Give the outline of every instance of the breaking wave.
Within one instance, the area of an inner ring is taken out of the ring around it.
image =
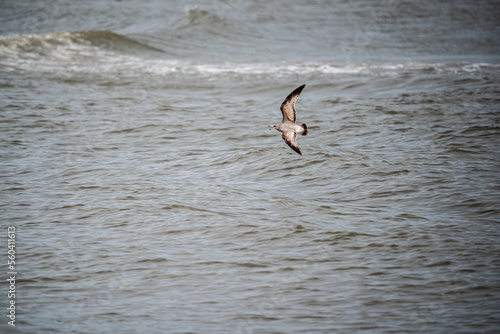
[[[337,63],[321,61],[299,62],[261,62],[206,62],[174,58],[167,52],[134,38],[108,31],[84,31],[82,32],[56,32],[47,34],[6,36],[0,37],[0,66],[3,65],[11,71],[21,70],[26,71],[49,72],[57,76],[57,73],[83,73],[133,77],[140,75],[161,75],[174,74],[192,76],[203,78],[240,78],[244,76],[269,77],[284,77],[298,75],[305,77],[354,75],[365,76],[386,76],[416,73],[418,74],[477,73],[496,71],[500,68],[499,64],[461,62],[451,63],[397,62],[381,62]],[[199,20],[209,14],[193,10],[193,20]]]

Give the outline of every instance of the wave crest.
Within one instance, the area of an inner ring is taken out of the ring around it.
[[[62,55],[66,53],[82,54],[93,51],[102,50],[113,51],[121,53],[128,53],[163,52],[155,48],[141,43],[133,39],[113,32],[95,30],[93,31],[69,32],[55,32],[47,34],[33,35],[24,35],[6,36],[0,37],[0,55],[13,57],[17,56],[21,57],[34,56]]]

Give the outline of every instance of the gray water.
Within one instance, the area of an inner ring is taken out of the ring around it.
[[[185,1],[81,1],[59,0],[23,1],[5,0],[0,4],[0,205],[5,255],[7,226],[16,226],[16,327],[7,326],[8,286],[2,283],[0,331],[17,333],[500,333],[500,135],[500,4],[496,1]],[[285,96],[302,83],[307,85],[296,104],[298,122],[308,124],[310,134],[297,138],[302,157],[288,148],[278,132],[266,128],[281,121],[279,107]],[[5,283],[6,262],[1,269]]]

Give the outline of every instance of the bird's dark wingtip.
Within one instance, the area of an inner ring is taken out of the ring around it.
[[[300,155],[302,155],[302,154],[299,148],[297,147],[291,147],[294,151]]]
[[[300,86],[295,89],[292,93],[292,94],[296,94],[299,93],[299,95],[304,88],[305,88],[306,84],[304,84]]]

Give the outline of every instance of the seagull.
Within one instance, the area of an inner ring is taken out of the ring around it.
[[[285,142],[296,152],[301,155],[302,154],[296,142],[297,132],[305,136],[308,132],[307,124],[297,125],[295,124],[296,120],[296,116],[295,103],[306,84],[303,84],[288,95],[281,105],[280,109],[283,117],[281,123],[276,125],[269,125],[270,130],[275,129],[282,132],[282,137]]]

